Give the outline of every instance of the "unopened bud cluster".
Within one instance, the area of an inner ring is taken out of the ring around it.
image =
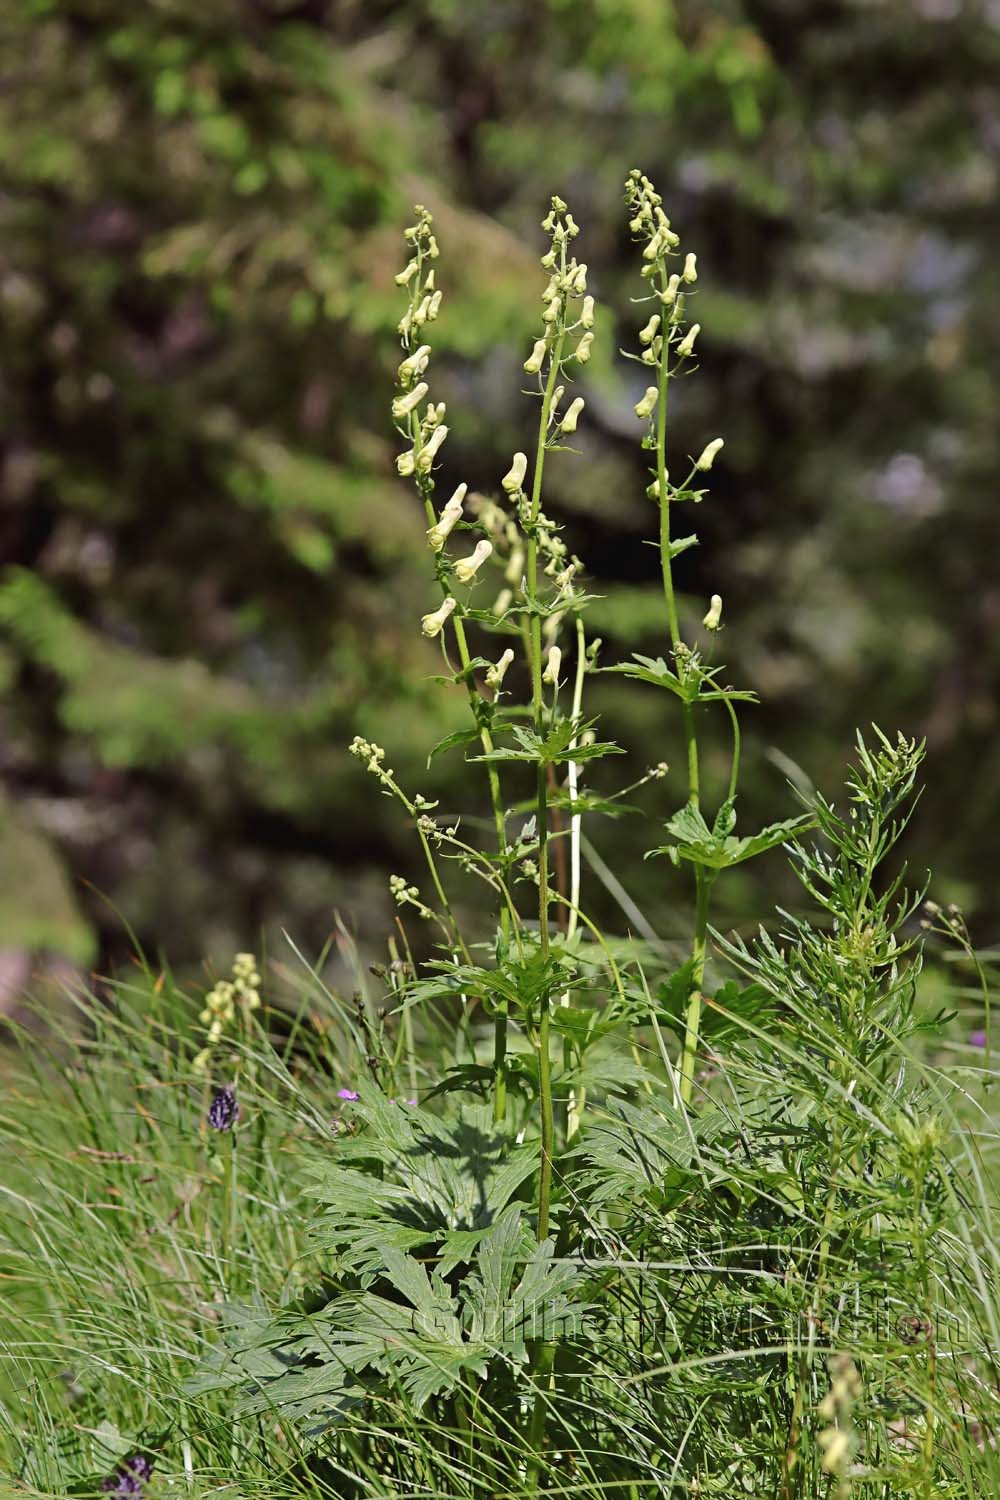
[[[410,302],[397,328],[407,353],[398,370],[399,393],[392,404],[392,415],[407,437],[410,446],[397,456],[396,467],[401,477],[417,476],[418,480],[428,481],[449,430],[444,424],[445,404],[428,401],[429,385],[423,378],[429,364],[430,346],[422,343],[413,349],[414,336],[437,318],[442,302],[442,292],[435,288],[435,271],[427,264],[436,259],[439,253],[430,216],[426,209],[417,205],[417,221],[403,232],[411,253],[406,268],[395,277],[397,284],[408,288]]]
[[[234,957],[231,980],[219,980],[205,998],[205,1005],[199,1015],[200,1022],[207,1027],[206,1045],[193,1061],[194,1070],[201,1072],[207,1068],[212,1049],[222,1038],[226,1029],[235,1018],[237,1007],[242,1005],[249,1011],[257,1010],[261,1003],[259,988],[261,980],[255,956],[249,953],[240,953]]]
[[[389,881],[390,891],[397,905],[402,906],[409,905],[415,908],[420,916],[425,919],[433,918],[433,912],[421,901],[418,887],[414,885],[408,885],[404,877],[397,875],[391,875]]]
[[[670,379],[692,367],[701,326],[697,322],[685,327],[686,289],[694,287],[698,279],[696,253],[685,253],[680,271],[670,271],[670,262],[680,256],[679,238],[663,208],[661,198],[646,175],[633,170],[626,184],[626,199],[630,214],[630,230],[642,247],[642,276],[651,283],[649,298],[655,306],[638,334],[640,353],[626,355],[657,375],[654,383],[650,382],[634,405],[635,415],[648,426],[642,446],[658,451],[658,464],[646,489],[647,496],[662,505],[678,499],[701,500],[705,491],[689,488],[696,474],[709,471],[725,443],[721,436],[706,443],[682,486],[671,484],[664,460],[667,385]],[[719,628],[714,605],[703,623],[711,630]]]
[[[566,387],[553,384],[571,362],[584,366],[591,358],[594,338],[595,306],[593,296],[587,292],[587,265],[570,254],[569,247],[580,230],[564,202],[560,197],[552,197],[550,210],[541,226],[550,238],[550,244],[540,263],[549,273],[549,281],[543,292],[542,335],[536,339],[523,367],[527,374],[539,377],[540,394],[549,401],[549,432],[552,442],[575,433],[585,405],[583,397],[576,397],[561,417],[557,411]],[[509,494],[519,493],[525,477],[522,473],[503,482]],[[578,334],[575,345],[567,350],[567,340]]]
[[[404,230],[404,239],[411,249],[410,259],[404,269],[395,278],[396,284],[410,289],[410,304],[398,326],[398,331],[405,341],[411,334],[436,318],[441,306],[441,292],[435,289],[434,270],[426,270],[426,262],[437,259],[439,250],[433,231],[431,216],[422,205],[416,205],[417,222]]]
[[[831,1388],[818,1407],[819,1416],[831,1424],[817,1433],[817,1443],[822,1453],[821,1466],[825,1472],[839,1479],[844,1478],[855,1443],[851,1421],[852,1411],[862,1392],[862,1382],[858,1371],[851,1357],[843,1353],[831,1361]]]

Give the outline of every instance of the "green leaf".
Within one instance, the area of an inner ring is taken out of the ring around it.
[[[633,661],[599,669],[599,671],[620,674],[635,680],[645,681],[669,690],[686,703],[724,701],[757,702],[756,694],[751,691],[719,687],[716,680],[723,668],[704,669],[697,652],[691,652],[685,659],[683,671],[679,673],[670,667],[662,657],[650,658],[634,652]]]
[[[671,561],[690,548],[699,545],[699,540],[697,536],[693,534],[688,536],[671,541],[669,545],[668,551]]]
[[[590,744],[575,743],[596,721],[575,720],[567,718],[559,721],[545,736],[540,736],[532,729],[517,725],[513,726],[513,735],[522,749],[504,748],[469,758],[470,762],[526,761],[544,765],[572,762],[581,763],[607,755],[624,753],[621,747],[609,742],[597,742]]]
[[[453,748],[479,740],[479,731],[473,727],[467,727],[450,733],[439,741],[430,752],[427,759],[428,768],[436,758]]]
[[[471,679],[477,671],[485,671],[492,667],[493,663],[482,656],[477,656],[469,661],[468,665],[453,674],[434,674],[428,680],[440,685],[462,685]]]
[[[709,829],[701,812],[691,804],[686,804],[666,823],[666,829],[677,842],[651,850],[648,857],[665,853],[676,865],[681,859],[718,871],[730,867],[769,849],[785,843],[816,824],[816,818],[810,813],[767,826],[756,834],[747,837],[721,836]],[[724,804],[719,816],[722,820],[721,826],[733,827],[735,817],[729,804]]]

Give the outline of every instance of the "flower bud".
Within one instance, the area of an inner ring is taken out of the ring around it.
[[[429,388],[427,382],[421,381],[406,394],[395,399],[392,404],[392,414],[395,419],[399,419],[407,415],[415,409],[428,393]]]
[[[711,469],[715,457],[724,445],[724,439],[716,438],[706,445],[696,462],[695,466],[698,470],[707,471]]]
[[[431,346],[425,344],[420,346],[406,359],[400,364],[398,372],[401,384],[408,385],[412,379],[418,379],[426,370],[431,350]]]
[[[416,461],[416,465],[418,472],[426,474],[430,471],[439,450],[447,437],[449,429],[444,424],[435,428],[427,442],[420,451]]]
[[[547,324],[551,324],[557,321],[560,315],[562,305],[560,297],[557,296],[549,301],[542,315],[542,321]]]
[[[659,314],[653,314],[649,319],[647,323],[639,333],[639,341],[644,345],[651,345],[657,333],[661,320]]]
[[[429,545],[434,552],[440,552],[449,534],[462,515],[464,498],[468,486],[462,482],[444,508],[438,521],[427,533]]]
[[[582,335],[575,351],[574,356],[578,363],[584,364],[590,360],[593,341],[593,333],[588,331]]]
[[[680,284],[680,277],[675,273],[670,276],[666,287],[660,294],[660,299],[664,306],[670,306],[674,303]]]
[[[700,323],[693,324],[684,338],[677,346],[677,354],[682,357],[690,356],[693,354],[695,341],[700,330]]]
[[[722,612],[722,599],[720,595],[712,594],[710,602],[710,607],[702,622],[705,628],[710,631],[716,631],[720,628]]]
[[[440,310],[443,294],[441,290],[435,290],[427,303],[427,310],[426,315],[427,321],[432,321],[436,319]]]
[[[447,620],[456,608],[456,601],[453,597],[447,596],[438,610],[423,615],[421,623],[422,633],[429,638],[433,638],[440,634]]]
[[[658,398],[658,390],[656,386],[650,386],[646,390],[644,395],[634,408],[637,417],[644,419],[650,416],[656,407]]]
[[[531,374],[537,374],[540,370],[544,361],[547,348],[547,341],[543,338],[536,341],[531,354],[523,365],[524,370]]]
[[[697,258],[696,253],[690,252],[686,255],[685,259],[682,277],[685,283],[692,284],[696,282],[697,278],[697,270],[696,266]]]
[[[546,667],[542,679],[545,683],[558,687],[561,662],[561,649],[554,645],[549,648]]]
[[[587,330],[591,329],[594,323],[595,305],[593,296],[589,295],[584,298],[584,300],[580,316],[580,321],[583,328]]]
[[[398,474],[403,477],[407,477],[413,475],[415,471],[415,456],[412,448],[398,455],[396,459],[396,465]]]
[[[527,456],[522,452],[515,452],[511,468],[501,481],[501,485],[505,492],[512,494],[522,489],[527,470]]]
[[[486,673],[486,684],[495,689],[499,688],[509,667],[514,659],[514,651],[508,647],[503,653],[499,659]]]
[[[464,584],[471,583],[482,564],[489,558],[493,551],[493,545],[489,540],[483,539],[476,546],[472,554],[455,564],[454,573],[458,581]]]
[[[397,286],[404,286],[410,281],[417,270],[417,262],[414,258],[408,264],[403,271],[399,273],[394,277],[394,281]]]
[[[573,291],[578,295],[584,294],[586,290],[587,280],[587,263],[580,263],[576,271],[572,286]]]
[[[578,397],[573,400],[562,419],[560,426],[561,433],[571,434],[576,431],[578,420],[585,406],[584,398]]]

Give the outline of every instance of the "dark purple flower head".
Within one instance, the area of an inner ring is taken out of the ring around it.
[[[102,1492],[109,1494],[117,1500],[124,1500],[124,1497],[139,1496],[143,1495],[142,1483],[138,1477],[123,1471],[119,1471],[115,1474],[103,1480],[101,1484]]]
[[[102,1481],[100,1488],[103,1493],[109,1494],[117,1500],[125,1500],[125,1497],[143,1496],[143,1483],[150,1478],[153,1466],[151,1460],[143,1454],[136,1453],[124,1458],[115,1473]]]
[[[211,1102],[208,1113],[208,1123],[214,1130],[227,1131],[235,1124],[239,1117],[239,1106],[234,1089],[230,1086],[225,1086],[218,1091]]]

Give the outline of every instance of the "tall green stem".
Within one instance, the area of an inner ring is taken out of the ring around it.
[[[676,597],[672,573],[670,518],[670,500],[666,455],[667,400],[669,379],[669,340],[665,336],[658,373],[657,418],[656,425],[657,489],[660,513],[660,551],[661,569],[671,642],[675,652],[681,643]],[[709,906],[712,878],[709,871],[697,865],[695,929],[692,950],[692,985],[687,1010],[680,1079],[680,1096],[686,1105],[691,1099],[703,1001],[702,993],[706,948]],[[692,704],[686,701],[681,705],[688,779],[688,802],[697,809],[700,805],[700,772],[697,737]],[[668,278],[664,267],[661,274],[661,289],[666,290]],[[682,671],[682,663],[677,661],[678,673]]]
[[[551,999],[546,991],[540,998],[541,1013],[538,1031],[538,1053],[541,1155],[539,1177],[537,1237],[540,1243],[547,1237],[551,1190],[554,1125],[550,1053]],[[560,332],[554,345],[541,406],[527,528],[527,581],[529,597],[533,600],[537,597],[538,577],[537,523],[540,509],[544,463],[554,392],[560,369],[564,334]],[[550,941],[548,913],[549,901],[547,780],[545,766],[539,763],[536,784],[536,823],[538,840],[539,922],[539,945],[543,960],[548,957]],[[537,611],[531,614],[529,638],[533,717],[536,732],[540,737],[544,731],[541,619]]]
[[[578,776],[577,763],[570,761],[568,769],[568,779],[571,807],[570,840],[570,905],[567,926],[567,938],[571,939],[577,931],[579,917],[581,862],[581,816],[572,810],[577,798]],[[586,670],[586,648],[585,631],[582,618],[579,614],[576,619],[576,661],[571,715],[574,723],[579,722],[582,712],[583,687]],[[566,1141],[571,1141],[581,1124],[585,1101],[585,1089],[570,1090],[566,1106]],[[572,1064],[572,1047],[568,1036],[564,1042],[564,1066],[568,1072]],[[560,998],[561,1005],[569,1007],[571,994],[567,989]],[[575,735],[569,748],[574,748],[576,743]]]
[[[494,1020],[493,1117],[498,1121],[505,1119],[507,1106],[506,1059],[508,1032],[508,1007],[505,999],[499,1002]],[[453,618],[453,629],[471,710],[479,726],[479,737],[484,754],[491,754],[495,747],[490,729],[479,721],[479,696],[470,670],[471,658],[463,623],[460,618]],[[502,856],[507,849],[506,832],[499,775],[495,764],[487,762],[487,773],[491,805],[496,832],[498,852]],[[429,526],[433,526],[437,519],[434,508],[430,485],[418,481]],[[415,414],[410,417],[409,426],[415,452],[420,453],[420,424]],[[505,942],[509,935],[509,914],[502,902],[500,912],[501,933]],[[448,593],[442,582],[442,594]]]
[[[683,1103],[689,1104],[692,1094],[703,1000],[702,991],[707,941],[708,916],[712,876],[704,867],[696,866],[696,903],[695,928],[692,951],[692,986],[688,1001],[680,1076],[680,1096]]]

